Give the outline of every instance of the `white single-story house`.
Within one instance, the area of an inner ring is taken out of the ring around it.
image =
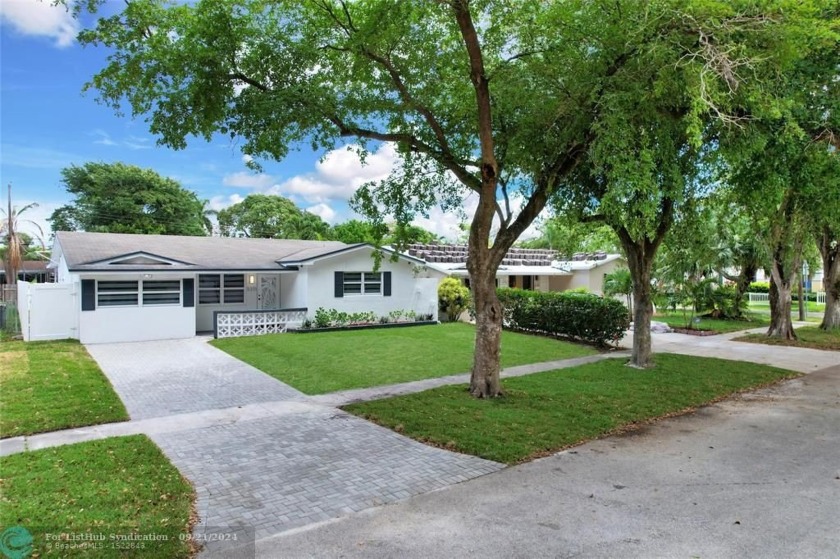
[[[558,260],[556,251],[541,249],[510,248],[497,273],[496,280],[497,286],[540,291],[561,291],[584,288],[589,292],[599,295],[603,294],[604,276],[626,265],[622,255],[601,253],[577,254],[570,260]],[[469,286],[469,274],[466,267],[468,248],[464,245],[422,244],[410,244],[408,248],[408,254],[427,261],[429,267],[450,276],[461,278]]]
[[[551,279],[549,291],[562,291],[581,288],[585,288],[588,292],[602,296],[605,276],[614,272],[619,269],[626,268],[626,260],[621,254],[589,253],[574,256],[572,260],[558,260],[554,264],[571,272],[572,275]]]
[[[387,249],[377,269],[373,256],[376,249],[368,244],[348,245],[339,242],[267,239],[172,236],[75,232],[57,232],[49,267],[55,271],[56,283],[73,286],[68,292],[78,300],[68,308],[78,309],[77,327],[71,336],[85,343],[118,342],[184,338],[203,332],[219,332],[221,328],[244,328],[251,333],[270,331],[280,323],[282,328],[299,326],[304,319],[313,317],[319,307],[347,312],[375,312],[379,317],[400,309],[437,318],[437,285],[444,274],[428,268],[423,260]]]

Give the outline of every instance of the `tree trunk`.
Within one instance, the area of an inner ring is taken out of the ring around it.
[[[798,308],[799,321],[806,321],[806,304],[804,292],[804,278],[800,278],[797,282]]]
[[[471,274],[471,286],[474,299],[476,316],[476,326],[474,356],[474,360],[470,384],[470,392],[473,396],[481,398],[490,398],[500,396],[502,392],[500,378],[500,351],[502,324],[502,309],[496,293],[495,278],[495,269],[489,269]]]
[[[742,310],[742,304],[745,296],[748,292],[750,284],[754,281],[757,271],[757,267],[753,264],[743,265],[737,279],[736,284],[735,307],[737,316],[740,317],[743,315]]]
[[[838,235],[832,235],[832,232],[827,226],[817,240],[818,247],[821,254],[823,265],[823,281],[826,299],[825,313],[820,328],[826,330],[840,329],[840,245],[837,241]]]
[[[647,281],[643,278],[637,284],[634,293],[634,308],[633,312],[634,326],[632,357],[630,363],[633,367],[645,368],[651,366],[652,349],[650,328],[653,310],[650,285],[650,269],[647,274]]]
[[[789,340],[793,340],[797,339],[793,328],[791,315],[792,307],[792,300],[791,296],[792,286],[791,278],[784,279],[782,274],[776,272],[779,268],[778,264],[774,262],[769,295],[771,311],[771,323],[767,333],[768,337],[774,337]]]
[[[650,327],[653,310],[652,300],[651,279],[652,266],[656,248],[646,239],[640,242],[634,242],[625,234],[619,234],[624,250],[633,282],[633,344],[631,360],[629,364],[634,367],[646,368],[652,365],[651,359],[652,355]]]

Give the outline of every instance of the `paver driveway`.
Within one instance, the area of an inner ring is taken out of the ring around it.
[[[429,447],[336,409],[309,401],[305,395],[197,339],[87,346],[124,401],[132,419],[171,416],[174,425],[186,412],[264,404],[265,414],[233,415],[231,420],[197,428],[184,421],[184,430],[149,434],[197,489],[200,523],[195,534],[242,529],[259,539],[297,527],[397,501],[501,469],[501,464]],[[206,551],[226,557],[225,542],[209,542]]]

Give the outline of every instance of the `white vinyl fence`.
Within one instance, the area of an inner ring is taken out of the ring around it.
[[[769,302],[769,294],[765,293],[753,293],[748,293],[750,303],[759,302]],[[825,304],[826,300],[826,292],[816,292],[816,302],[819,304]]]
[[[750,303],[759,302],[769,302],[769,294],[765,293],[756,293],[750,292],[748,294]]]
[[[79,305],[77,299],[77,289],[76,284],[34,284],[18,280],[18,309],[20,317],[22,334],[25,341],[49,340],[73,338],[78,339],[78,317]]]

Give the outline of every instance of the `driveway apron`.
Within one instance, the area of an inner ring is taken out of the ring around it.
[[[199,523],[194,533],[214,538],[206,542],[205,555],[229,556],[234,545],[241,554],[243,537],[252,541],[383,504],[391,503],[502,469],[502,464],[432,448],[331,407],[314,403],[300,392],[210,346],[203,338],[184,340],[87,346],[89,351],[111,381],[133,419],[170,416],[189,412],[252,405],[265,407],[267,412],[201,427],[153,433],[149,435],[196,488]],[[225,535],[236,534],[237,541],[224,540]]]
[[[124,402],[131,419],[144,419],[200,411],[228,408],[269,401],[303,400],[304,395],[255,368],[240,361],[206,343],[205,337],[177,340],[87,345],[87,350],[101,367]]]

